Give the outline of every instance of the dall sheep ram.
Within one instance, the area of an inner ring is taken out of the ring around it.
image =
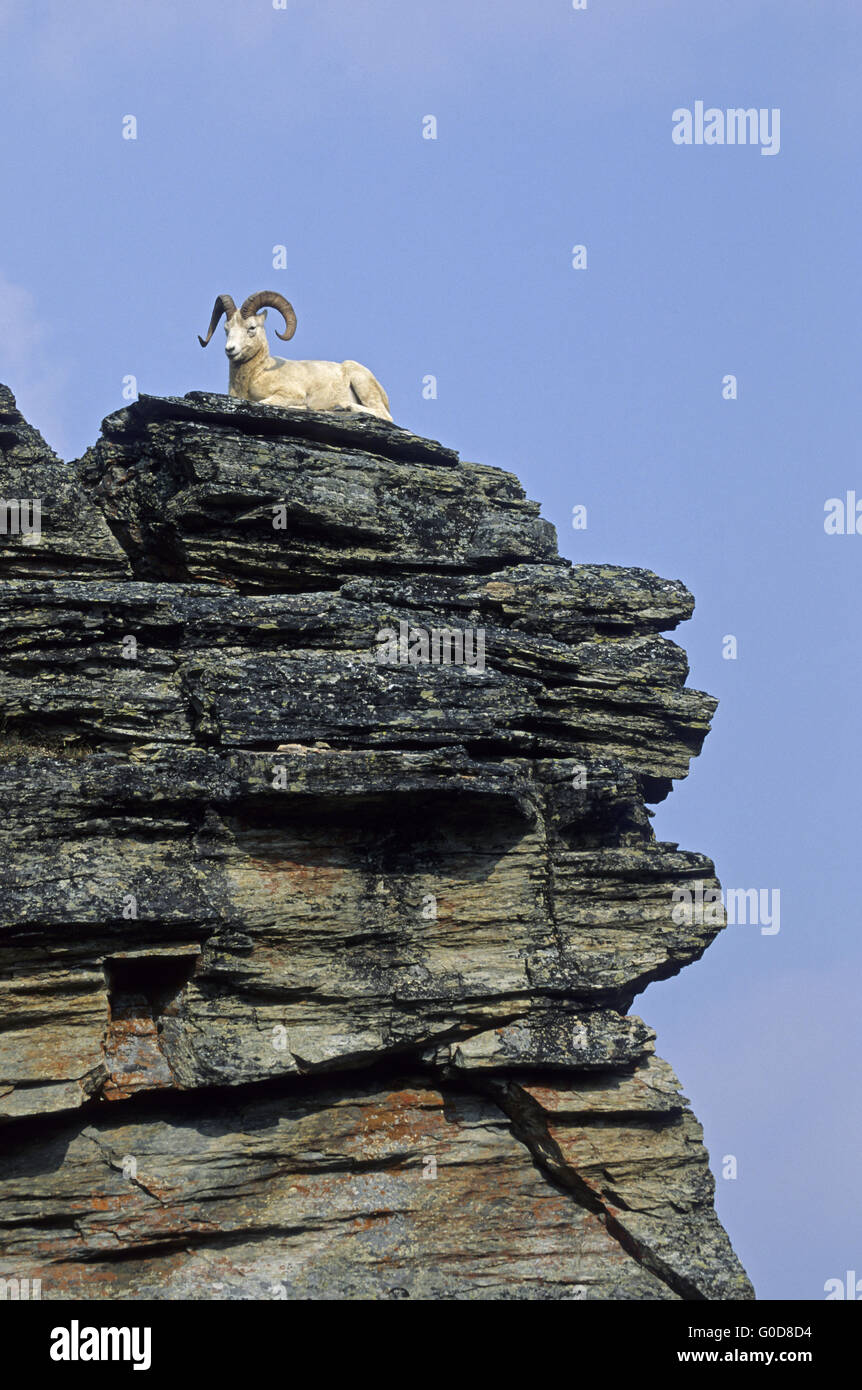
[[[221,317],[225,315],[226,353],[229,360],[229,396],[267,405],[323,411],[344,410],[368,413],[391,421],[388,396],[370,370],[355,361],[294,361],[271,357],[265,330],[266,306],[276,308],[284,317],[285,331],[276,334],[283,341],[290,340],[296,329],[296,315],[290,303],[278,292],[263,291],[249,296],[238,310],[230,295],[217,296],[206,338],[198,337],[201,347],[207,346]]]

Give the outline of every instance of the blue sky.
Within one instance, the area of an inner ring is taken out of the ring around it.
[[[78,456],[122,401],[123,378],[156,395],[228,386],[221,347],[199,348],[215,294],[279,288],[298,310],[295,356],[360,359],[384,381],[398,422],[519,474],[573,560],[644,566],[693,589],[698,611],[676,636],[689,652],[693,685],[721,697],[713,730],[690,776],[657,811],[656,833],[712,855],[726,887],[781,889],[781,932],[730,927],[701,962],[637,1000],[703,1123],[715,1170],[734,1153],[739,1177],[718,1182],[718,1210],[762,1298],[823,1299],[823,1283],[862,1266],[857,1186],[862,1133],[858,1110],[860,912],[857,885],[860,536],[826,536],[824,501],[862,487],[859,465],[861,10],[856,0],[593,0],[580,12],[567,0],[288,0],[281,11],[268,0],[147,0],[146,4],[1,0],[4,222],[0,231],[0,377],[63,457]],[[708,106],[781,109],[781,151],[768,159],[752,146],[675,146],[671,113],[700,99]],[[572,270],[572,245],[587,245],[588,269]],[[587,530],[571,529],[573,505],[588,506]],[[738,400],[722,399],[722,378],[737,375]],[[437,117],[438,140],[422,139],[423,116]],[[724,635],[737,636],[738,659],[722,659]],[[421,398],[425,375],[438,377],[438,399]],[[122,139],[124,116],[136,116],[138,139]],[[273,246],[287,247],[287,269],[273,270]]]

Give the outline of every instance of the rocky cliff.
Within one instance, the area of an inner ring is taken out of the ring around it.
[[[0,486],[4,499],[41,498],[42,534],[0,535],[0,786],[4,880],[0,944],[0,1276],[42,1280],[42,1298],[325,1298],[734,1299],[754,1296],[713,1210],[714,1187],[700,1128],[646,1025],[628,1012],[637,993],[699,957],[720,926],[673,921],[673,889],[716,882],[710,860],[654,838],[646,805],[665,796],[699,750],[716,702],[686,687],[685,653],[664,635],[693,611],[687,589],[643,570],[570,565],[515,477],[371,417],[272,410],[197,392],[181,400],[144,397],[106,420],[98,443],[74,466],[56,459],[0,391]]]

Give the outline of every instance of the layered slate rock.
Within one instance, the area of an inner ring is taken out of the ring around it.
[[[75,469],[62,463],[35,429],[24,420],[8,387],[0,385],[0,578],[26,578],[61,573],[68,578],[130,577],[129,561],[99,511],[88,501]],[[39,524],[34,526],[34,503],[38,504]]]
[[[642,570],[570,565],[516,479],[374,417],[278,410],[196,393],[181,400],[145,397],[105,421],[99,442],[63,478],[77,502],[77,549],[62,550],[43,520],[50,564],[12,572],[0,585],[0,795],[4,803],[0,1079],[0,1275],[42,1279],[42,1297],[748,1298],[753,1294],[712,1208],[714,1187],[699,1127],[631,1003],[650,981],[671,976],[706,950],[721,921],[675,921],[674,890],[717,887],[710,860],[654,839],[647,803],[663,798],[700,748],[716,702],[686,687],[685,653],[664,635],[693,611],[686,588]],[[381,632],[483,631],[485,665],[380,662]],[[7,454],[0,483],[19,486]]]

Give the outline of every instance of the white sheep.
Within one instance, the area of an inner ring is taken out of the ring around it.
[[[343,409],[375,415],[388,420],[392,420],[387,394],[372,373],[358,362],[294,361],[271,357],[264,325],[267,305],[278,310],[285,320],[285,331],[276,335],[284,341],[290,340],[296,329],[296,315],[290,303],[277,292],[264,291],[249,296],[238,311],[230,295],[219,295],[216,300],[206,338],[198,337],[202,348],[208,344],[221,317],[225,314],[226,354],[229,360],[229,393],[231,397],[274,406],[324,411]]]

